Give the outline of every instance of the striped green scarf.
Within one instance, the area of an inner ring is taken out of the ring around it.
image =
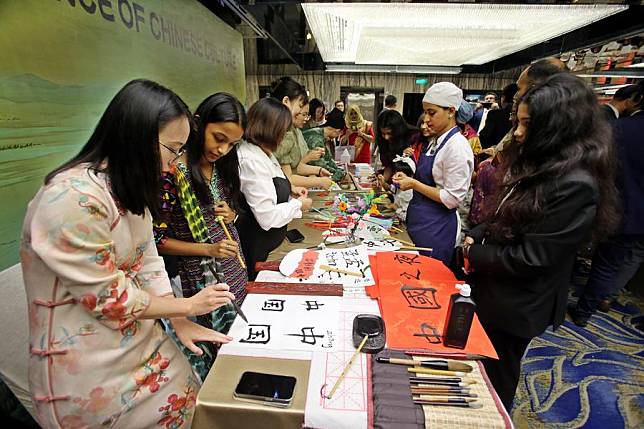
[[[173,172],[175,176],[175,184],[181,207],[194,240],[199,243],[206,243],[211,241],[207,225],[197,198],[186,176],[187,168],[183,163],[178,163]],[[211,319],[212,329],[226,334],[229,330],[231,326],[236,314],[232,305],[228,305],[219,308],[211,313]],[[203,289],[205,285],[216,283],[216,280],[209,269],[208,265],[214,262],[211,257],[205,257],[201,259],[201,266],[204,278],[204,282],[197,285],[197,289]]]

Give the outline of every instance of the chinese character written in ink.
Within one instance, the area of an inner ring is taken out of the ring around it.
[[[411,308],[424,309],[440,309],[441,307],[436,298],[436,289],[429,287],[418,287],[407,285],[403,285],[400,290]]]
[[[284,309],[284,304],[285,300],[275,299],[271,299],[264,301],[262,309],[262,311],[273,311],[282,312]]]
[[[344,261],[345,267],[353,267],[354,265],[358,268],[359,268],[365,264],[361,259],[353,258],[346,258],[346,257],[342,260]]]
[[[394,258],[395,261],[401,264],[406,264],[410,265],[415,264],[420,264],[420,261],[417,261],[418,255],[409,256],[407,255],[401,254],[397,254]]]
[[[424,337],[429,343],[434,344],[441,344],[441,336],[438,332],[436,328],[426,323],[422,323],[420,326],[421,333],[412,334],[416,337]]]
[[[327,265],[332,266],[337,266],[337,262],[335,258],[335,253],[331,252],[330,252],[326,254]]]
[[[239,339],[240,343],[263,344],[267,344],[270,340],[270,325],[252,325],[248,325],[248,336],[244,339]]]
[[[293,336],[300,337],[302,343],[312,345],[316,344],[318,338],[324,338],[324,335],[314,335],[314,327],[305,327],[301,329],[301,334],[285,334],[288,336]]]
[[[413,278],[417,280],[421,279],[420,278],[420,274],[421,274],[419,269],[416,269],[416,273],[414,274],[407,273],[406,271],[400,274],[401,277],[403,277],[408,280]]]
[[[306,303],[301,305],[307,305],[306,311],[315,310],[321,309],[319,308],[322,306],[326,304],[319,303],[316,301],[308,301],[308,300],[304,302]]]

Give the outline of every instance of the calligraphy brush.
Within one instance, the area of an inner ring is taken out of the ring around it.
[[[473,368],[469,365],[461,362],[453,362],[445,360],[418,360],[380,357],[376,357],[377,362],[411,366],[417,366],[431,368],[439,370],[446,370],[467,372],[471,372]]]
[[[433,391],[429,390],[425,391],[426,390],[420,391],[415,390],[411,391],[412,395],[438,396],[438,397],[443,396],[447,396],[461,398],[466,398],[470,399],[474,398],[478,398],[477,394],[466,392],[442,391]]]
[[[431,376],[433,377],[410,377],[409,382],[412,384],[458,384],[475,384],[478,382],[476,380],[468,377],[462,378],[458,378]]]
[[[430,405],[446,407],[476,408],[483,408],[483,404],[479,402],[471,402],[449,401],[437,401],[426,399],[414,399],[414,404],[423,405]]]
[[[338,268],[333,267],[326,265],[320,265],[319,268],[325,271],[334,272],[363,278],[364,277],[364,273],[359,272],[355,272]]]
[[[467,408],[471,408],[478,409],[483,407],[482,403],[476,402],[445,402],[425,400],[419,400],[414,400],[414,404],[433,406],[447,406]]]
[[[457,403],[474,402],[478,400],[477,398],[465,397],[455,397],[448,395],[428,395],[423,394],[419,395],[415,395],[412,397],[416,400],[425,400],[441,402],[444,401],[454,402]]]
[[[209,262],[211,263],[208,263],[208,267],[211,272],[217,281],[217,282],[221,283],[225,283],[225,279],[223,277],[223,273],[221,273],[215,270],[213,266],[213,262]],[[231,303],[237,313],[247,324],[249,323],[247,318],[239,306],[235,301],[236,300],[231,300]],[[217,262],[214,263],[217,264]]]
[[[451,376],[458,377],[463,377],[468,375],[468,373],[459,371],[443,370],[432,369],[428,368],[411,367],[407,368],[408,372],[420,374],[439,375]]]
[[[411,382],[409,387],[412,389],[469,389],[472,384],[466,383],[442,383],[438,382],[416,383]]]
[[[225,233],[229,241],[234,241],[228,229],[222,216],[217,216],[215,220],[219,223]],[[242,268],[245,269],[247,268],[242,256],[240,252],[237,252],[237,257],[239,261]]]
[[[417,386],[411,385],[410,389],[412,393],[417,392],[450,392],[462,394],[470,394],[470,387],[443,386],[439,386],[427,387]]]
[[[464,383],[445,384],[439,383],[435,383],[429,382],[431,383],[410,383],[409,387],[413,390],[414,389],[460,389],[458,390],[470,389],[471,385],[472,384]]]
[[[366,334],[356,350],[350,360],[345,367],[339,378],[337,380],[330,393],[326,398],[331,399],[333,395],[347,374],[353,363],[359,354],[369,338],[370,334]]]

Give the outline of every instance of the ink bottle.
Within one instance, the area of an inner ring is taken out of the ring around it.
[[[464,349],[467,343],[476,305],[471,298],[471,287],[467,284],[457,284],[456,287],[460,292],[451,295],[443,332],[443,346]]]

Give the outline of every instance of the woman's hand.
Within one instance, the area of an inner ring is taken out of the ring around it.
[[[291,189],[291,193],[293,197],[297,198],[302,197],[306,197],[308,196],[308,192],[307,188],[298,186],[292,186]]]
[[[410,189],[414,189],[414,188],[418,180],[406,176],[403,172],[397,172],[392,178],[393,183],[398,185],[403,192]]]
[[[404,156],[413,157],[414,153],[414,149],[412,147],[408,147],[403,150],[403,154]]]
[[[311,209],[312,203],[312,199],[307,197],[302,196],[297,199],[301,201],[301,209],[303,212],[308,211]]]
[[[216,331],[204,327],[191,321],[186,318],[172,318],[171,322],[178,338],[184,346],[200,357],[204,352],[194,343],[199,342],[227,343],[233,340],[233,338]]]
[[[214,208],[214,212],[216,216],[222,216],[226,224],[230,224],[230,223],[234,222],[235,218],[236,218],[236,214],[229,206],[226,201],[219,201]]]
[[[475,244],[475,242],[474,238],[470,237],[471,236],[466,236],[464,240],[464,244],[467,245],[471,245]]]
[[[329,177],[321,177],[317,179],[317,186],[326,190],[327,190],[332,186],[333,182]]]
[[[377,176],[377,184],[378,184],[380,188],[387,189],[389,188],[388,184],[386,182],[384,175],[380,174],[378,175]]]
[[[324,148],[315,148],[311,150],[307,153],[307,154],[303,156],[301,162],[306,163],[304,164],[314,161],[318,160],[323,156],[325,152]]]
[[[188,316],[196,316],[209,313],[218,308],[231,303],[235,298],[234,294],[230,293],[228,285],[224,284],[217,284],[213,285],[209,285],[188,299],[190,308]]]
[[[333,174],[326,169],[325,168],[321,168],[318,175],[320,177],[331,177],[332,175]]]
[[[236,256],[239,251],[239,247],[238,243],[232,240],[224,239],[208,246],[208,256],[219,258],[225,258],[232,257]]]

